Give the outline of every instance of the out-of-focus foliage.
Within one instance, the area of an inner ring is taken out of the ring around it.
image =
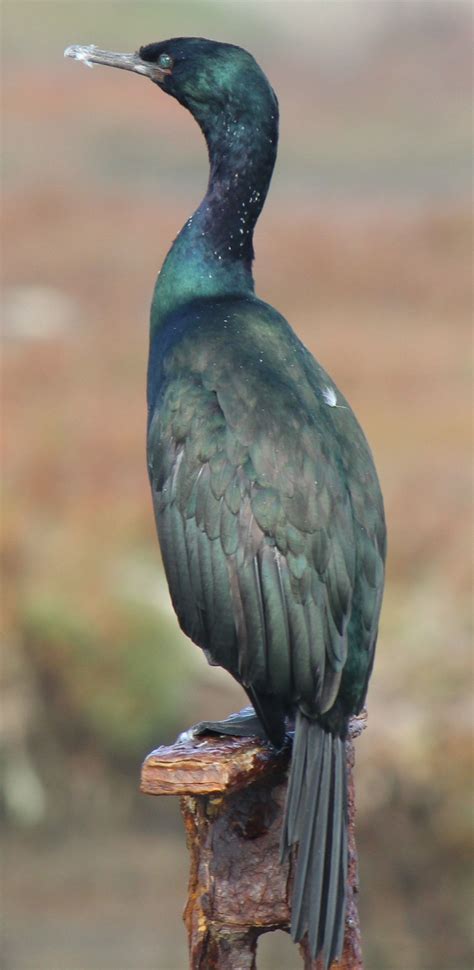
[[[156,739],[178,730],[186,709],[186,696],[191,691],[181,643],[171,617],[162,617],[145,604],[132,605],[112,599],[108,611],[101,617],[85,617],[77,603],[43,597],[26,604],[22,633],[29,659],[35,666],[40,684],[48,699],[49,715],[54,728],[68,746],[80,745],[87,736],[95,742],[105,757],[119,762],[135,760],[152,746]]]
[[[279,93],[281,112],[281,149],[271,193],[256,235],[257,292],[280,309],[352,401],[373,448],[385,495],[389,530],[389,571],[378,653],[369,699],[369,728],[357,747],[363,928],[368,970],[465,970],[472,965],[466,900],[469,875],[470,681],[470,344],[472,308],[471,225],[467,215],[471,157],[469,10],[463,3],[179,3],[66,3],[5,0],[4,6],[5,276],[4,424],[6,429],[3,521],[5,646],[3,668],[3,812],[10,831],[31,831],[8,866],[11,883],[9,914],[11,968],[60,966],[98,968],[120,965],[180,970],[186,958],[178,914],[185,892],[183,839],[170,831],[169,805],[141,803],[135,789],[143,754],[201,717],[221,716],[245,701],[227,675],[207,667],[199,651],[183,637],[172,614],[155,538],[144,458],[146,327],[154,278],[171,240],[198,201],[207,177],[201,135],[185,112],[142,79],[62,61],[62,49],[73,41],[126,50],[167,35],[196,34],[217,37],[252,48]],[[297,955],[276,945],[267,963],[275,970],[299,966]],[[151,819],[154,835],[139,836],[132,823]],[[54,851],[40,842],[43,830],[56,838]]]

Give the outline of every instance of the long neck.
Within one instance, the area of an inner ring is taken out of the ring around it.
[[[185,225],[168,253],[158,278],[153,299],[151,321],[152,329],[161,326],[165,318],[180,306],[194,298],[252,294],[254,290],[252,271],[253,249],[253,231],[266,197],[276,157],[278,133],[278,111],[276,99],[271,99],[263,117],[251,115],[250,111],[235,110],[231,105],[219,115],[201,118],[193,111],[205,135],[209,153],[210,171],[207,192],[198,209]]]

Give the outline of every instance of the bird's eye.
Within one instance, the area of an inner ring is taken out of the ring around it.
[[[158,66],[164,69],[171,69],[173,65],[173,60],[170,55],[166,53],[161,53],[158,59]]]

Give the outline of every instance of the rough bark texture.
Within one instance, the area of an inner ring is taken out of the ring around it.
[[[191,860],[188,896],[184,917],[188,935],[191,970],[256,970],[257,938],[264,932],[289,929],[292,869],[291,863],[279,864],[280,833],[286,794],[288,768],[291,751],[290,744],[278,753],[267,743],[250,738],[208,736],[178,742],[172,746],[158,748],[147,757],[142,768],[141,791],[154,795],[179,795]],[[363,970],[357,903],[358,882],[355,838],[354,753],[353,739],[365,728],[365,715],[352,719],[346,748],[349,800],[349,846],[348,899],[344,948],[341,960],[332,965],[335,970]],[[305,970],[320,970],[319,962],[312,960],[304,942],[300,949]]]

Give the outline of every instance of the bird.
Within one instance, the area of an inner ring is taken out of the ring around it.
[[[382,494],[369,445],[348,401],[277,310],[256,296],[252,271],[254,229],[266,198],[277,154],[279,114],[277,96],[252,54],[237,46],[193,36],[147,44],[131,55],[74,45],[65,51],[67,57],[128,70],[146,77],[188,110],[201,128],[209,154],[209,179],[204,198],[172,244],[157,279],[151,306],[147,394],[148,410],[147,443],[148,468],[159,542],[172,601],[181,628],[203,651],[211,664],[223,667],[243,686],[268,741],[281,749],[291,722],[294,734],[282,836],[282,859],[296,851],[290,932],[296,943],[307,936],[311,954],[327,969],[342,954],[346,911],[347,849],[347,789],[344,748],[350,717],[362,710],[373,664],[383,592],[386,534]]]

